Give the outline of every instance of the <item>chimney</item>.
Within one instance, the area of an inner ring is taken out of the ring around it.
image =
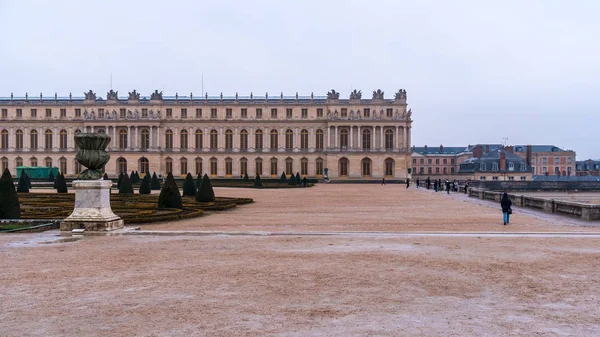
[[[531,165],[532,155],[532,147],[531,145],[527,145],[526,150],[526,157],[527,165]]]
[[[505,149],[505,151],[510,153],[514,153],[514,149],[513,146],[507,146],[503,148]]]
[[[506,155],[504,151],[501,151],[500,154],[500,171],[506,171]]]
[[[428,150],[428,148],[426,144],[424,147],[424,151],[427,152]]]
[[[440,145],[440,153],[443,153],[443,145]]]
[[[480,145],[478,145],[474,147],[472,151],[473,155],[473,157],[480,158],[482,157],[483,153],[483,147]]]
[[[486,145],[485,152],[485,153],[489,153],[489,145]]]

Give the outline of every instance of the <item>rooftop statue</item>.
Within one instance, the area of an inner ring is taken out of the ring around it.
[[[376,99],[384,99],[384,92],[379,89],[377,91],[373,91],[373,97],[371,98]]]
[[[327,99],[339,99],[339,95],[341,95],[333,89],[331,91],[327,93]]]
[[[350,93],[350,99],[361,99],[362,97],[362,93],[359,89],[357,92],[356,88],[354,91]]]
[[[160,92],[157,90],[155,90],[155,92],[151,94],[151,100],[162,100],[163,93],[162,91]]]
[[[118,91],[116,91],[116,92],[111,89],[108,93],[107,91],[107,100],[118,100]]]
[[[95,102],[96,98],[96,94],[91,90],[90,90],[86,93],[84,93],[85,97],[85,100],[94,100]]]
[[[395,93],[395,99],[405,99],[407,98],[406,91],[407,90],[400,89],[399,91]]]
[[[129,96],[128,97],[129,100],[139,100],[140,98],[140,94],[134,89],[133,91],[128,93]]]

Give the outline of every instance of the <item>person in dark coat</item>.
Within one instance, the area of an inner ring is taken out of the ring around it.
[[[509,224],[510,216],[511,212],[512,214],[512,208],[511,210],[512,203],[508,196],[506,192],[504,192],[502,197],[501,204],[504,220],[504,225],[505,225]]]
[[[307,179],[305,176],[302,180],[303,187],[307,187]]]
[[[429,177],[428,177],[426,181],[426,188],[429,190],[431,187],[431,181]]]
[[[445,183],[446,184],[446,188],[447,194],[451,194],[450,193],[451,184],[447,179]]]
[[[469,182],[467,181],[464,186],[464,194],[467,194],[468,192],[468,190]]]
[[[406,188],[408,189],[410,184],[410,180],[408,177],[406,180]]]
[[[416,183],[416,187],[418,190],[420,183],[420,181],[417,177]]]
[[[382,180],[381,186],[382,185],[386,185],[385,176]]]
[[[438,184],[437,180],[434,180],[434,191],[437,192],[438,192]]]

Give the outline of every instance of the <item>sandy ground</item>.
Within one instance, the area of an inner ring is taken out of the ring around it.
[[[144,226],[153,230],[169,228],[192,230],[271,230],[288,235],[130,235],[89,237],[62,243],[56,232],[0,235],[0,336],[600,336],[600,231],[595,227],[584,227],[568,218],[516,212],[514,225],[500,226],[497,205],[424,191],[404,190],[397,186],[325,186],[312,189],[270,190],[217,189],[217,195],[255,196],[256,203],[228,212],[206,216],[189,223]],[[496,231],[491,234],[451,236],[432,233],[439,230],[456,233]],[[597,234],[558,234],[526,236],[522,232],[593,232]],[[328,235],[301,234],[307,231],[369,231]],[[395,233],[373,233],[382,230]]]

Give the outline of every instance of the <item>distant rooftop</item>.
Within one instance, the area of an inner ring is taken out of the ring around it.
[[[466,147],[463,146],[459,147],[449,147],[443,146],[443,152],[439,150],[441,150],[439,146],[435,147],[417,147],[413,146],[411,150],[413,153],[428,154],[456,154],[460,153],[465,152],[467,151]]]
[[[533,152],[564,152],[565,150],[553,145],[531,145],[532,151]],[[515,152],[527,152],[527,145],[514,145],[513,147]]]

